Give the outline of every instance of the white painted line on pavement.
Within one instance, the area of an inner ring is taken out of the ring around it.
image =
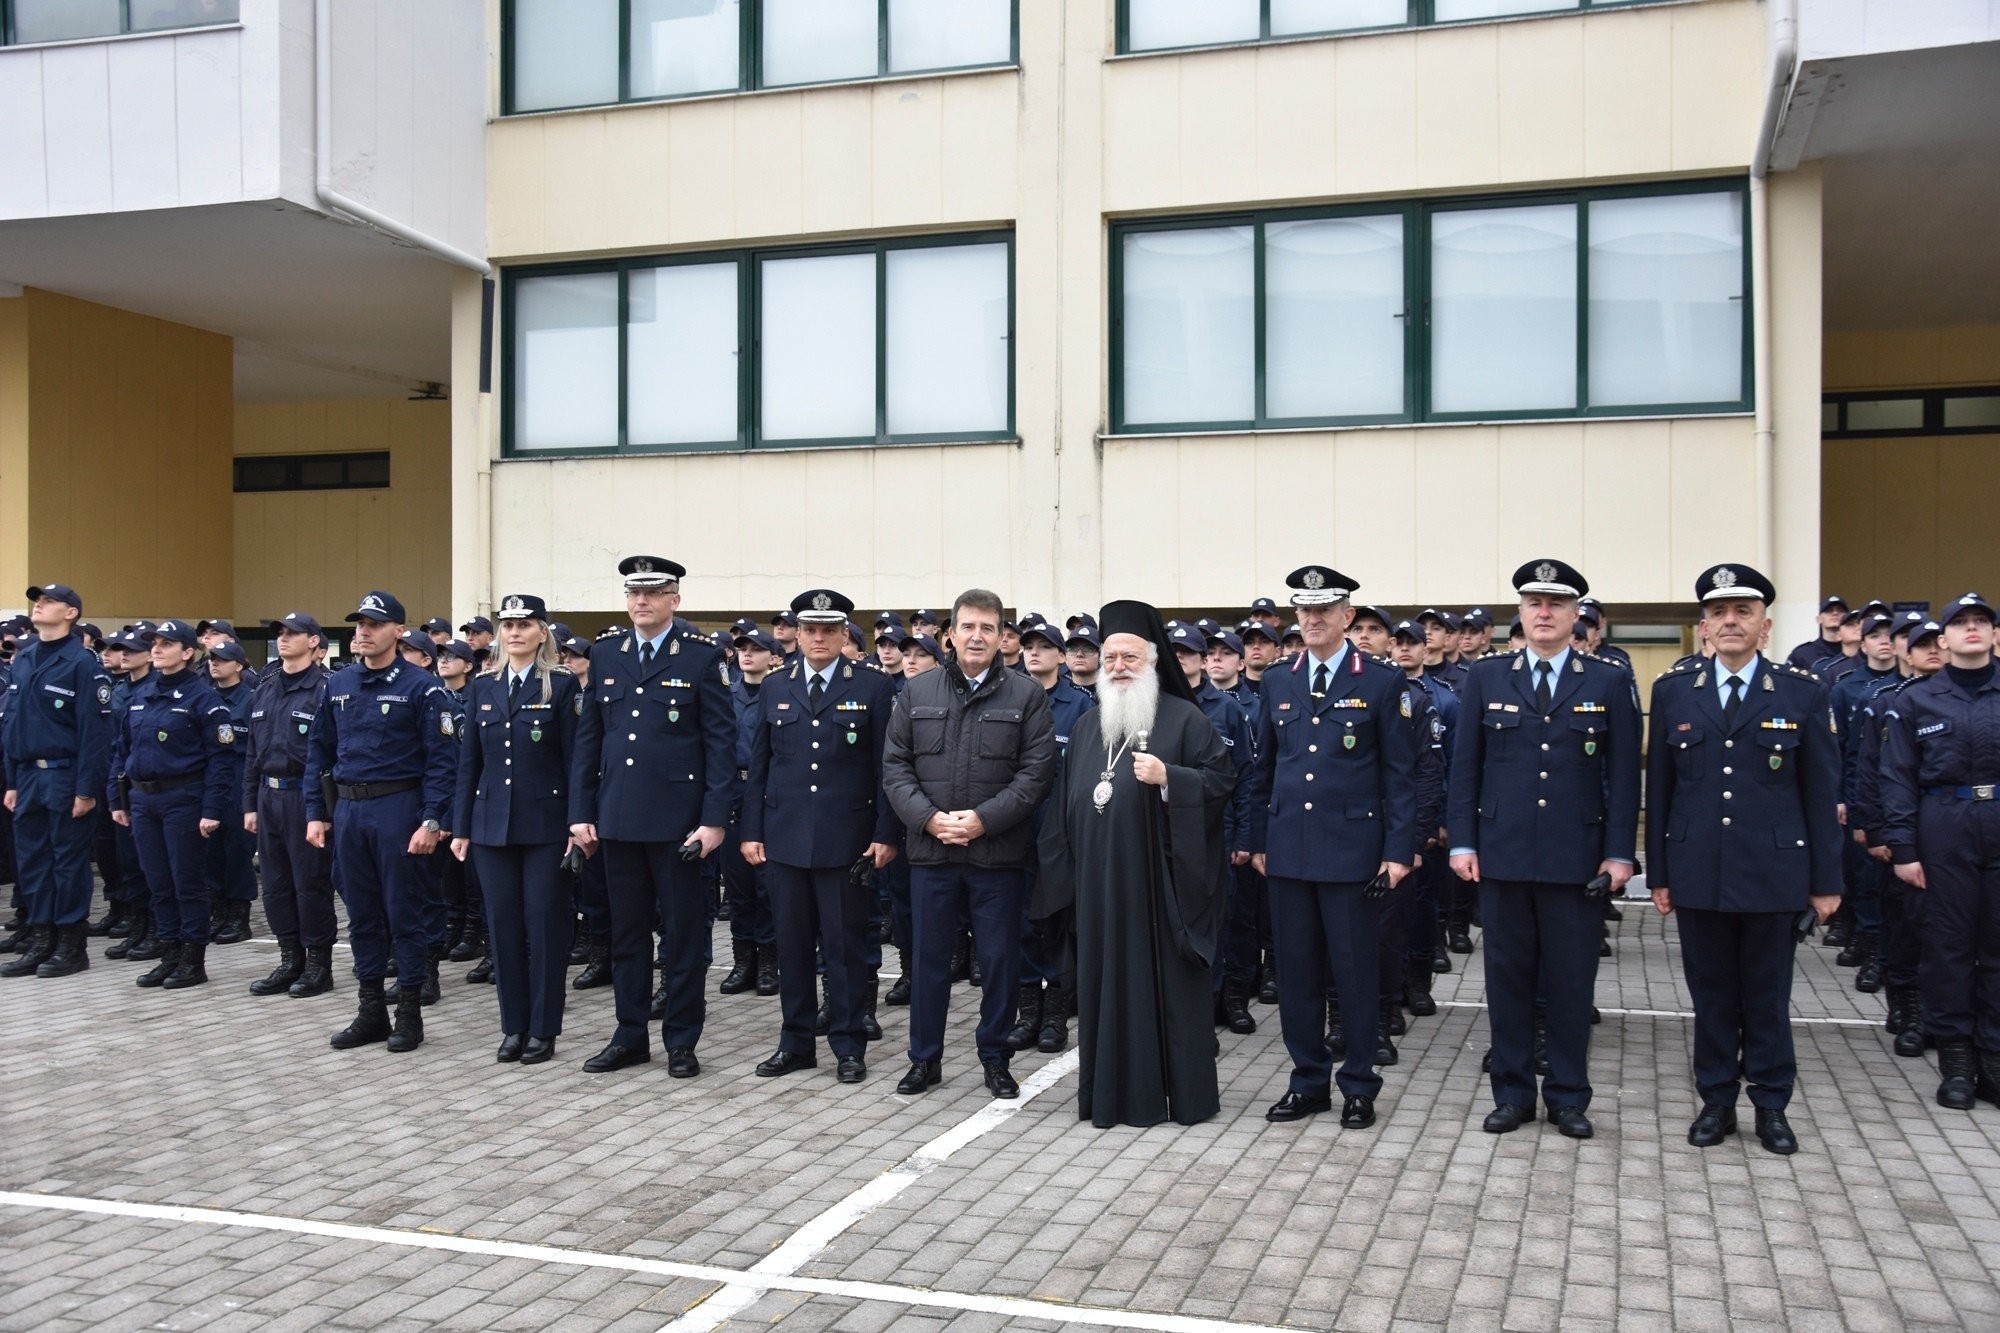
[[[1051,1301],[936,1290],[895,1284],[744,1271],[706,1264],[692,1264],[554,1246],[195,1207],[163,1205],[53,1194],[0,1191],[0,1206],[280,1232],[332,1239],[644,1274],[750,1288],[787,1291],[958,1312],[992,1313],[1005,1317],[1102,1328],[1150,1330],[1160,1333],[1297,1333],[1267,1325],[1186,1316],[1075,1307]]]
[[[1793,1017],[1790,1021],[1795,1025],[1814,1025],[1870,1028],[1880,1026],[1880,1020],[1856,1018],[1821,1017],[1817,1018]],[[1599,1006],[1599,1013],[1606,1015],[1657,1017],[1691,1020],[1697,1016],[1691,1011],[1671,1011],[1631,1008],[1612,1008]],[[1488,1005],[1483,1002],[1449,1001],[1435,1001],[1440,1008],[1486,1009]]]

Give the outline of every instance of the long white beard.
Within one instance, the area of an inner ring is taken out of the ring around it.
[[[1153,729],[1156,719],[1161,687],[1157,670],[1149,670],[1128,683],[1121,684],[1102,677],[1098,685],[1099,702],[1097,712],[1108,753],[1115,753],[1129,740]]]

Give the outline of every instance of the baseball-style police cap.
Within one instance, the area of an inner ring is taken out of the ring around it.
[[[1818,610],[1822,613],[1837,608],[1844,611],[1848,609],[1848,604],[1840,595],[1829,595],[1823,599]]]
[[[1941,636],[1943,626],[1933,619],[1923,618],[1920,624],[1912,626],[1908,634],[1908,647],[1913,648],[1926,640]]]
[[[478,653],[464,640],[452,640],[436,646],[435,657],[451,656],[472,665],[477,659]]]
[[[1454,613],[1436,608],[1425,608],[1413,618],[1416,623],[1435,622],[1451,632],[1461,628],[1461,623]]]
[[[559,640],[558,647],[562,654],[572,656],[589,657],[591,644],[580,637],[571,635]]]
[[[865,653],[867,649],[867,641],[864,633],[860,626],[851,621],[845,621],[846,635],[856,648]]]
[[[1276,614],[1278,609],[1274,600],[1268,597],[1261,597],[1254,600],[1250,607],[1251,614],[1260,614],[1265,613]]]
[[[32,628],[32,622],[25,616],[18,615],[0,622],[0,634],[17,636],[28,631]]]
[[[1775,600],[1775,587],[1767,577],[1747,565],[1735,564],[1719,564],[1703,571],[1696,580],[1695,591],[1698,602],[1753,599],[1769,604]]]
[[[293,611],[278,619],[267,622],[267,629],[274,636],[287,631],[324,637],[324,632],[319,622],[309,614]]]
[[[1200,630],[1205,637],[1214,635],[1222,631],[1222,625],[1212,617],[1200,617],[1194,623],[1196,628]]]
[[[1425,639],[1425,632],[1421,626],[1409,620],[1403,620],[1396,623],[1391,631],[1392,638],[1406,640],[1413,643],[1422,643]]]
[[[618,571],[624,579],[624,587],[628,589],[640,589],[661,588],[670,585],[676,586],[686,573],[684,566],[657,556],[635,555],[622,560],[618,566]]]
[[[1972,613],[1983,613],[1990,619],[1997,619],[1994,607],[1976,592],[1968,592],[1946,605],[1937,619],[1942,626],[1949,626],[1953,621],[1961,616]]]
[[[76,633],[81,636],[98,639],[102,641],[105,637],[99,627],[93,623],[87,622],[79,622],[75,627]]]
[[[774,636],[759,628],[743,635],[736,640],[739,648],[754,647],[768,653],[782,655],[783,649]]]
[[[760,628],[757,621],[750,617],[741,617],[732,622],[730,629],[731,636],[739,638],[755,634]]]
[[[1357,623],[1365,619],[1371,619],[1387,630],[1394,622],[1385,611],[1377,606],[1364,604],[1356,606],[1354,620]]]
[[[1884,614],[1891,614],[1891,609],[1886,603],[1879,599],[1869,599],[1861,608],[1863,615]]]
[[[83,604],[80,595],[71,587],[57,583],[44,585],[31,586],[26,589],[26,596],[31,603],[44,597],[64,603],[81,612]]]
[[[1294,607],[1312,607],[1333,605],[1348,599],[1358,586],[1354,580],[1327,565],[1308,565],[1294,571],[1286,578],[1287,586],[1295,590],[1289,598]]]
[[[1903,638],[1929,619],[1924,611],[1911,610],[1899,613],[1895,616],[1892,628],[1892,639]]]
[[[1579,604],[1577,621],[1577,625],[1600,626],[1602,621],[1602,611],[1596,604],[1585,602]]]
[[[806,590],[791,600],[790,610],[801,624],[847,624],[854,609],[853,601],[836,591],[822,588]]]
[[[198,646],[198,635],[194,627],[185,622],[170,619],[158,623],[146,631],[141,637],[148,641],[163,639],[192,648]]]
[[[1038,620],[1033,624],[1024,626],[1021,632],[1021,638],[1024,645],[1031,639],[1038,639],[1060,651],[1065,647],[1065,633],[1044,620]]]
[[[1094,633],[1099,629],[1095,616],[1088,612],[1079,612],[1068,617],[1065,622],[1065,628],[1070,631],[1074,631],[1081,627],[1086,627]]]
[[[1893,631],[1895,624],[1895,619],[1891,614],[1877,612],[1869,615],[1865,618],[1862,628],[1864,637],[1883,630]]]
[[[1294,640],[1303,643],[1303,634],[1300,626],[1294,623],[1283,630],[1280,640],[1280,644]]]
[[[1066,649],[1082,645],[1096,651],[1101,648],[1101,640],[1095,625],[1080,624],[1067,629],[1064,645]]]
[[[1206,645],[1205,637],[1201,630],[1193,625],[1175,621],[1168,626],[1168,639],[1176,651],[1190,652],[1198,656],[1204,654]]]
[[[1523,622],[1518,614],[1511,618],[1509,626],[1509,638],[1524,634]]]
[[[1494,623],[1492,614],[1486,609],[1482,607],[1476,607],[1468,610],[1461,619],[1464,625],[1486,630],[1490,630]]]
[[[1240,641],[1245,642],[1252,636],[1260,637],[1275,645],[1278,641],[1277,637],[1271,628],[1260,621],[1251,620],[1245,622],[1239,629]]]
[[[928,609],[920,609],[913,611],[910,620],[912,626],[923,624],[935,627],[940,624],[937,615]]]
[[[1581,599],[1589,590],[1589,585],[1582,574],[1566,562],[1550,558],[1542,558],[1524,563],[1514,573],[1511,583],[1519,594],[1540,593]]]
[[[196,629],[197,634],[205,634],[214,631],[233,638],[237,636],[232,621],[225,619],[209,619],[198,622]]]
[[[249,665],[247,654],[239,642],[232,637],[220,643],[210,650],[209,656],[213,659],[236,663],[245,666]]]
[[[1219,647],[1240,657],[1244,655],[1244,646],[1242,638],[1236,632],[1224,630],[1208,635],[1206,641],[1209,648]]]
[[[460,632],[467,633],[480,632],[490,634],[494,633],[495,627],[491,619],[484,616],[476,616],[458,627]]]
[[[427,633],[451,633],[452,627],[444,617],[434,616],[424,622],[420,628]]]
[[[427,635],[417,630],[407,630],[398,637],[398,642],[401,647],[416,650],[428,660],[435,661],[437,653],[437,647]]]
[[[365,594],[356,610],[345,617],[348,622],[356,622],[364,618],[386,623],[407,623],[405,610],[402,603],[391,593],[378,590]]]
[[[772,627],[781,626],[796,627],[799,623],[799,617],[790,610],[783,610],[774,615],[771,622]]]
[[[524,619],[546,621],[548,617],[546,602],[542,598],[529,594],[510,594],[503,598],[497,612],[498,616],[502,621]]]
[[[892,610],[884,610],[878,614],[874,621],[874,626],[879,629],[892,626],[900,629],[903,624],[902,615]]]
[[[899,647],[906,653],[913,649],[920,649],[939,661],[943,660],[944,654],[936,638],[928,633],[914,633],[905,636],[900,642]]]

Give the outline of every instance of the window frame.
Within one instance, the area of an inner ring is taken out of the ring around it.
[[[390,449],[352,451],[233,455],[232,460],[232,495],[266,495],[355,490],[387,490],[393,488],[393,458]],[[243,486],[242,465],[246,463],[283,464],[285,483],[277,486]],[[336,463],[341,467],[343,480],[336,484],[306,484],[303,480],[303,468],[306,463]],[[352,479],[357,464],[377,463],[383,466],[386,478],[380,482]]]
[[[1407,0],[1407,16],[1404,22],[1279,34],[1271,32],[1271,0],[1259,0],[1259,35],[1221,42],[1133,49],[1130,42],[1130,13],[1133,0],[1116,0],[1114,53],[1120,57],[1171,54],[1283,42],[1305,41],[1434,27],[1450,27],[1559,16],[1674,2],[1665,0],[1549,0],[1550,7],[1513,14],[1474,17],[1462,19],[1439,19],[1435,16],[1436,0]]]
[[[237,16],[205,23],[190,23],[167,27],[135,29],[132,24],[130,0],[118,0],[119,26],[117,31],[72,38],[23,41],[17,39],[15,25],[15,0],[0,0],[0,48],[48,46],[131,37],[166,35],[242,26],[240,0]]]
[[[1886,389],[1829,392],[1822,395],[1822,404],[1837,407],[1839,411],[1834,429],[1822,429],[1822,440],[1839,440],[2000,435],[2000,426],[1947,426],[1943,417],[1947,400],[2000,398],[2000,386],[1974,386],[1942,388]],[[1903,401],[1922,400],[1922,424],[1909,428],[1851,429],[1846,426],[1846,405],[1857,402]]]
[[[1111,222],[1108,248],[1109,436],[1130,436],[1335,428],[1408,424],[1435,424],[1741,414],[1754,410],[1753,285],[1748,181],[1740,176],[1573,189],[1508,192],[1309,207],[1191,214]],[[1720,402],[1591,406],[1589,396],[1589,204],[1596,201],[1728,192],[1738,194],[1742,230],[1740,398]],[[1431,408],[1432,303],[1431,220],[1440,213],[1568,203],[1577,210],[1576,298],[1577,306],[1576,407],[1438,412]],[[1267,413],[1268,337],[1265,226],[1278,222],[1397,215],[1404,216],[1404,408],[1400,413],[1271,418]],[[1123,238],[1130,233],[1245,225],[1253,227],[1254,420],[1130,424],[1126,419],[1124,397],[1125,332]]]
[[[500,116],[504,118],[633,105],[648,105],[761,92],[847,86],[893,79],[921,78],[945,74],[1018,68],[1020,56],[1020,0],[1010,0],[1010,36],[1008,56],[1003,60],[911,70],[890,70],[890,0],[877,0],[877,71],[872,74],[819,82],[766,84],[762,77],[763,0],[739,0],[738,79],[734,87],[654,96],[632,95],[631,0],[618,0],[618,95],[615,100],[516,110],[515,0],[502,0],[500,51],[501,69]]]
[[[768,452],[779,450],[1011,442],[1017,439],[1017,255],[1013,230],[986,229],[811,245],[748,247],[509,267],[503,271],[500,294],[500,400],[502,460]],[[887,429],[887,256],[898,250],[1004,244],[1006,252],[1006,422],[1002,429],[983,431],[890,434]],[[762,384],[762,261],[827,257],[871,253],[875,258],[875,434],[765,440],[760,414]],[[665,444],[633,444],[629,437],[629,350],[630,274],[636,270],[724,263],[737,264],[738,300],[738,433],[734,439]],[[519,283],[540,276],[617,274],[618,441],[611,445],[554,449],[517,449],[515,320]]]

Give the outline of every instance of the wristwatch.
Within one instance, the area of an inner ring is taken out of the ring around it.
[[[442,830],[440,822],[435,819],[426,819],[421,826],[422,831],[435,835],[440,834]]]

